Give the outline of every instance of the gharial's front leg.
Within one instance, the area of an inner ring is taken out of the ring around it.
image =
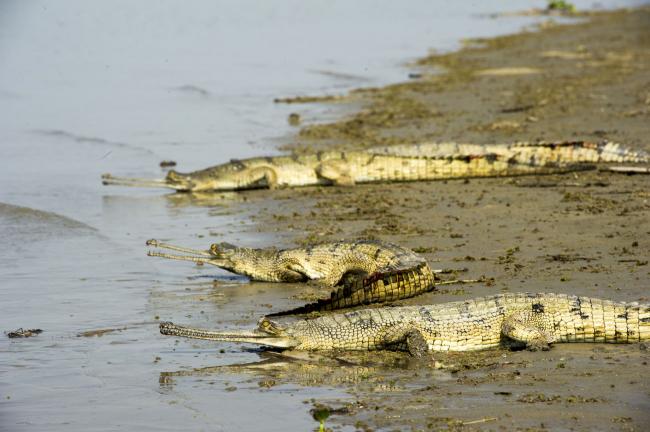
[[[278,185],[278,176],[276,170],[269,166],[259,166],[257,167],[249,168],[239,173],[241,186],[243,188],[266,187],[270,189],[275,189]]]
[[[406,346],[409,353],[414,357],[419,358],[423,358],[430,354],[428,343],[421,331],[414,329],[409,332],[406,336]]]
[[[316,169],[316,174],[325,179],[331,181],[334,185],[341,186],[352,186],[355,184],[355,180],[353,176],[348,163],[341,160],[329,160],[321,163]]]
[[[343,285],[349,280],[346,276],[350,275],[350,280],[366,277],[376,271],[378,266],[375,260],[364,254],[352,251],[343,255],[333,259],[328,263],[327,267],[321,270],[321,274],[313,279],[321,285],[331,287],[338,285]],[[310,274],[306,270],[304,274]]]
[[[548,350],[555,339],[552,333],[552,323],[548,315],[543,312],[535,311],[533,306],[533,310],[520,310],[512,313],[504,318],[501,328],[502,335],[519,342],[525,343],[527,349],[534,351],[539,350]]]

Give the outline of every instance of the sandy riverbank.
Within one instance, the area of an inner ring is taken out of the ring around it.
[[[618,300],[649,301],[650,196],[649,177],[591,172],[539,178],[495,179],[404,184],[363,185],[352,188],[312,188],[273,191],[274,205],[265,206],[254,218],[266,230],[294,234],[295,243],[371,236],[395,242],[422,251],[434,267],[466,267],[469,277],[484,275],[492,282],[434,293],[403,303],[412,304],[447,301],[505,291],[545,291],[586,295]],[[337,123],[304,126],[289,147],[294,150],[333,148],[357,148],[376,144],[450,140],[479,143],[565,139],[610,140],[650,151],[648,136],[650,111],[650,9],[592,14],[576,25],[547,25],[533,32],[472,42],[459,52],[431,56],[420,60],[422,78],[382,88],[359,90],[338,102],[362,108]],[[647,351],[636,346],[561,345],[546,353],[492,352],[441,359],[458,365],[456,369],[438,372],[396,357],[355,359],[360,366],[349,366],[350,383],[342,384],[351,394],[348,414],[335,415],[327,421],[329,426],[343,424],[382,430],[420,430],[446,428],[525,430],[642,430],[650,421],[650,384]],[[305,367],[292,366],[278,375],[277,380],[300,381]],[[252,202],[269,192],[262,191],[249,194]]]

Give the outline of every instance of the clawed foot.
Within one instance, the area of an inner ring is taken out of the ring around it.
[[[407,336],[406,340],[409,353],[415,358],[422,359],[429,355],[428,343],[427,342],[420,331],[416,330],[412,330]]]
[[[539,338],[541,339],[535,339],[527,342],[526,345],[526,349],[533,352],[536,351],[549,351],[551,347],[551,346],[546,340]]]

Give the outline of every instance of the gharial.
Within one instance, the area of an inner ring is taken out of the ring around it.
[[[373,308],[326,315],[316,318],[299,320],[282,326],[266,317],[262,318],[256,330],[219,332],[179,326],[169,322],[160,323],[160,332],[165,335],[220,341],[243,342],[300,350],[405,350],[416,356],[422,356],[431,351],[469,351],[487,349],[511,342],[520,343],[531,349],[548,349],[550,344],[562,342],[585,342],[628,343],[650,341],[650,304],[616,302],[587,297],[558,294],[512,293],[435,305]]]
[[[117,177],[107,173],[102,176],[103,184],[128,186],[169,188],[178,191],[200,192],[317,185],[351,185],[356,183],[414,181],[477,177],[492,177],[559,173],[596,168],[594,163],[646,163],[650,161],[650,155],[642,151],[634,151],[612,142],[595,143],[583,141],[574,142],[522,143],[487,145],[447,143],[429,143],[411,146],[377,147],[364,150],[344,152],[326,151],[313,154],[264,157],[237,160],[189,173],[180,173],[171,169],[165,179],[149,179]]]
[[[520,342],[533,349],[544,348],[555,342],[638,342],[650,340],[650,305],[634,303],[620,303],[598,299],[557,294],[502,294],[489,297],[437,305],[375,308],[335,314],[295,321],[284,327],[270,320],[268,315],[261,319],[258,329],[253,331],[219,332],[178,326],[168,322],[160,323],[161,334],[213,340],[257,343],[274,347],[310,350],[373,350],[378,349],[407,350],[416,356],[428,351],[466,351],[494,347],[509,339]],[[378,241],[339,242],[286,250],[241,248],[224,243],[213,245],[208,252],[148,240],[148,245],[184,252],[190,255],[175,255],[152,251],[148,255],[212,264],[257,280],[284,282],[316,280],[327,286],[342,285],[327,299],[289,311],[273,314],[278,315],[330,310],[410,297],[434,289],[434,277],[425,260],[406,248]]]
[[[386,242],[371,240],[347,241],[324,243],[303,248],[283,249],[268,248],[262,249],[239,247],[226,243],[213,244],[210,249],[205,251],[172,245],[152,239],[147,241],[147,245],[186,253],[188,255],[178,255],[149,250],[147,255],[214,265],[232,272],[244,275],[253,280],[273,282],[299,282],[312,281],[326,287],[337,287],[328,298],[289,311],[279,312],[272,315],[282,315],[332,310],[372,303],[390,302],[415,296],[433,290],[437,284],[460,282],[476,282],[476,280],[460,281],[438,281],[424,258],[406,248]]]

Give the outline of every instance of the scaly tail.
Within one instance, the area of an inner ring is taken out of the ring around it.
[[[650,154],[642,150],[633,150],[625,147],[620,144],[606,141],[599,143],[584,141],[561,141],[557,142],[541,142],[537,143],[517,142],[510,144],[472,144],[448,142],[438,143],[426,143],[368,148],[369,153],[416,157],[459,157],[468,156],[477,157],[492,154],[502,157],[513,158],[513,162],[541,166],[550,162],[557,164],[568,164],[598,162],[603,163],[650,163]]]
[[[521,163],[528,163],[534,165],[545,165],[549,163],[562,165],[576,163],[646,163],[650,161],[650,155],[646,152],[641,150],[637,151],[624,147],[620,144],[606,141],[599,143],[584,141],[562,142],[516,143],[509,147],[509,151],[513,154],[514,159]]]
[[[434,276],[429,267],[426,263],[422,263],[414,269],[377,272],[365,278],[356,279],[333,291],[328,299],[321,299],[316,302],[290,310],[266,315],[270,317],[299,314],[304,314],[315,312],[336,310],[375,303],[384,303],[412,297],[434,290]]]
[[[650,162],[650,154],[642,150],[633,150],[625,147],[618,143],[606,141],[600,143],[596,143],[577,141],[579,142],[567,143],[564,145],[571,145],[576,149],[580,148],[584,151],[588,150],[595,151],[598,155],[596,162],[635,163],[646,163]]]

